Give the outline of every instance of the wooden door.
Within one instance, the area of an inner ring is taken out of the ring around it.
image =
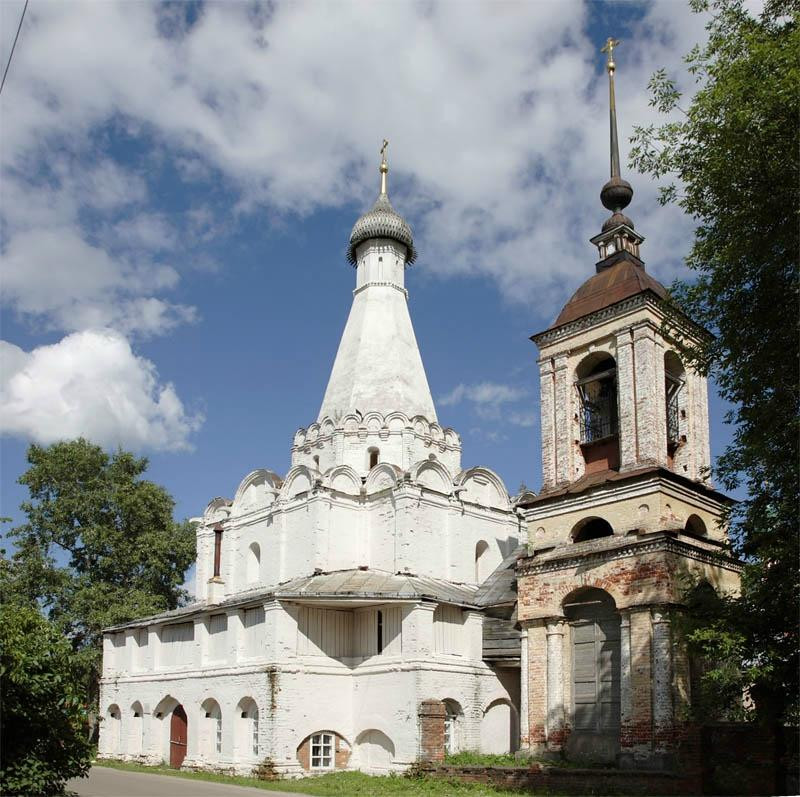
[[[617,733],[620,723],[620,639],[619,620],[614,617],[597,617],[573,622],[572,627],[573,651],[573,723],[575,730],[599,733]]]
[[[178,769],[181,767],[187,752],[187,732],[188,726],[186,713],[182,706],[178,705],[174,710],[171,717],[170,732],[170,767]]]

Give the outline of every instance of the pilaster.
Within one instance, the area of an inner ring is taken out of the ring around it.
[[[636,411],[637,403],[633,339],[630,330],[626,329],[616,335],[616,350],[619,432],[620,470],[633,469],[637,463],[638,449],[636,419]]]
[[[563,618],[557,618],[547,622],[546,630],[547,650],[547,747],[551,750],[560,750],[563,744],[565,733],[564,690],[564,678],[563,655],[565,623]]]
[[[519,744],[521,750],[526,750],[530,748],[529,727],[528,673],[529,669],[528,631],[527,627],[523,627],[520,636],[520,697],[519,716],[520,720],[519,735]]]
[[[652,613],[653,688],[653,715],[655,748],[662,751],[669,746],[674,725],[673,682],[671,624],[668,610],[654,609]]]
[[[543,489],[553,488],[556,483],[556,428],[555,405],[555,380],[554,361],[549,358],[539,361],[540,385],[540,409],[542,473]]]
[[[572,476],[572,441],[571,386],[569,378],[568,359],[566,354],[559,354],[554,359],[554,407],[556,451],[555,460],[556,481],[560,484],[570,481]]]
[[[659,389],[655,337],[652,329],[646,325],[635,328],[633,335],[634,393],[636,397],[635,417],[637,446],[636,464],[666,464],[666,441],[664,431],[664,401],[658,401]],[[661,384],[663,394],[663,374]]]

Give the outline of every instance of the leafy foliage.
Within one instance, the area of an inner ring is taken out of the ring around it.
[[[30,499],[21,505],[28,521],[10,532],[17,545],[6,580],[6,598],[23,604],[42,606],[52,623],[71,643],[92,701],[96,700],[102,652],[102,629],[107,626],[177,607],[185,595],[181,585],[194,556],[195,537],[191,524],[173,521],[174,502],[164,488],[142,478],[148,461],[121,450],[111,455],[83,439],[45,446],[31,445],[28,451],[29,468],[18,480],[29,488]]]
[[[711,11],[707,45],[695,47],[684,59],[698,86],[685,111],[680,107],[681,94],[663,70],[651,80],[652,106],[669,118],[661,125],[636,129],[631,156],[633,166],[661,181],[661,202],[677,202],[698,224],[688,263],[697,279],[674,286],[673,295],[681,310],[713,332],[716,337],[700,344],[684,341],[684,356],[699,370],[712,372],[722,396],[734,405],[726,420],[734,424],[733,441],[716,463],[715,474],[726,490],[746,486],[748,498],[730,510],[729,519],[734,552],[745,561],[741,597],[717,606],[717,614],[691,633],[695,644],[711,660],[739,660],[739,671],[747,673],[759,713],[774,719],[797,710],[798,678],[798,556],[798,444],[800,409],[798,333],[798,209],[800,202],[798,91],[800,84],[800,14],[797,3],[773,0],[757,20],[745,11],[740,0],[691,0],[694,11]],[[708,676],[726,680],[724,668]]]
[[[66,779],[85,774],[89,768],[92,750],[86,734],[85,691],[73,659],[71,646],[35,607],[4,603],[0,608],[0,677],[3,683],[2,762],[0,769],[0,791],[7,795],[51,795],[61,793]]]

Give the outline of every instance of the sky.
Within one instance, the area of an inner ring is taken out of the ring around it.
[[[1,513],[18,520],[26,447],[82,435],[110,449],[121,446],[149,457],[149,476],[175,496],[177,518],[197,516],[214,496],[232,497],[241,479],[259,466],[286,473],[294,430],[315,421],[350,305],[356,276],[344,257],[351,226],[377,196],[380,141],[389,138],[389,190],[394,206],[412,225],[420,257],[406,275],[412,319],[441,423],[462,434],[464,467],[483,464],[499,473],[510,492],[540,485],[537,353],[528,336],[546,328],[580,284],[593,273],[597,253],[588,241],[608,215],[598,198],[608,174],[608,91],[601,46],[610,34],[619,39],[616,82],[623,165],[633,127],[657,121],[648,103],[647,82],[663,66],[690,93],[693,85],[681,59],[704,35],[704,20],[680,0],[649,2],[341,2],[243,3],[30,2],[0,103],[0,250],[3,276],[0,339]],[[627,212],[646,239],[641,252],[649,271],[665,284],[688,275],[682,262],[691,244],[693,225],[677,208],[658,206],[656,184],[622,166],[636,193]],[[0,62],[5,65],[22,9],[22,0],[0,3]],[[718,455],[731,436],[721,420],[725,407],[712,388],[712,455]]]

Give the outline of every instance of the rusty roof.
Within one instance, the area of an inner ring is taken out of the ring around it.
[[[555,328],[602,309],[648,289],[663,299],[667,298],[667,291],[660,283],[646,272],[644,266],[625,256],[612,265],[601,270],[582,284],[563,308],[550,329]]]

